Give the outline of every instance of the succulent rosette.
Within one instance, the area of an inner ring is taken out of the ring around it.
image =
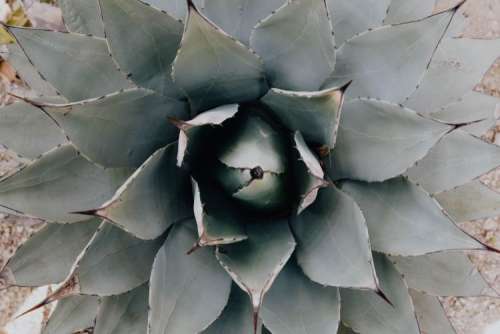
[[[203,1],[59,0],[68,33],[29,28],[7,27],[16,40],[5,55],[34,92],[0,110],[0,142],[26,160],[24,166],[0,180],[0,205],[6,212],[42,218],[48,224],[17,251],[0,273],[4,287],[61,284],[60,288],[40,304],[59,302],[43,334],[68,334],[84,330],[99,334],[216,334],[225,333],[321,334],[344,333],[377,334],[454,333],[437,296],[496,295],[473,266],[465,251],[494,250],[462,231],[455,223],[498,215],[500,196],[477,179],[500,164],[500,148],[479,138],[494,122],[494,106],[499,100],[473,90],[499,54],[500,40],[478,40],[460,36],[464,22],[459,0],[444,7],[441,1],[401,0],[207,0]]]

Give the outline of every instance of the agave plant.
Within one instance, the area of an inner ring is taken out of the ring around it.
[[[465,21],[459,2],[446,6],[433,0],[209,0],[193,2],[178,0],[59,0],[69,33],[7,26],[17,43],[9,45],[8,58],[36,94],[19,96],[19,101],[0,110],[0,142],[30,161],[0,181],[0,204],[5,212],[42,218],[48,224],[17,251],[1,272],[4,287],[61,283],[61,287],[39,305],[59,301],[44,334],[67,334],[88,329],[96,334],[138,333],[161,334],[230,333],[317,334],[346,333],[379,334],[454,333],[437,296],[496,295],[473,266],[464,251],[496,251],[461,230],[456,223],[500,214],[500,195],[480,183],[478,177],[500,165],[500,148],[479,138],[494,122],[494,106],[499,100],[473,90],[500,52],[500,40],[473,40],[460,35]]]

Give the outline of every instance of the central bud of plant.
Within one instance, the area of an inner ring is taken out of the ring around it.
[[[287,137],[260,114],[248,113],[235,119],[234,126],[230,127],[221,145],[216,154],[217,162],[215,175],[216,179],[226,192],[246,206],[261,211],[273,211],[284,209],[287,205],[289,200],[287,188],[288,166],[287,152],[288,148]]]

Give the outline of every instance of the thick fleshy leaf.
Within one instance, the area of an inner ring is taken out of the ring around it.
[[[332,154],[325,159],[329,176],[334,179],[354,179],[372,182],[385,180],[402,174],[419,160],[423,158],[438,141],[443,136],[453,128],[447,125],[423,118],[411,110],[403,108],[399,105],[372,99],[355,99],[348,101],[344,104],[342,120],[340,124],[337,144]]]
[[[94,296],[72,296],[59,302],[42,332],[42,334],[65,334],[79,332],[93,327],[98,310],[99,304],[98,298]]]
[[[193,208],[198,230],[199,239],[198,246],[211,246],[239,242],[247,238],[244,223],[246,219],[238,210],[234,209],[234,206],[224,194],[220,193],[210,185],[205,186],[201,183],[201,188],[195,180],[193,180],[194,206]]]
[[[436,12],[436,10],[445,10],[441,6],[437,6],[440,1],[438,0],[391,0],[391,3],[387,11],[387,15],[383,22],[386,24],[397,24],[405,22],[414,21],[428,16]],[[451,2],[448,0],[448,8],[455,6],[464,1],[462,0],[459,1],[455,0]]]
[[[465,253],[461,252],[441,252],[437,253],[414,257],[390,257],[395,264],[397,269],[404,275],[406,281],[411,288],[435,296],[461,296],[465,297],[484,296],[497,296],[497,294],[492,290]]]
[[[15,69],[22,80],[31,88],[39,94],[47,96],[54,96],[58,94],[56,89],[45,80],[27,57],[26,55],[19,45],[15,44],[6,45],[8,52],[1,56],[8,61]]]
[[[96,321],[96,325],[93,334],[120,334],[124,333],[131,334],[144,334],[147,330],[148,304],[148,284],[145,284],[125,294],[116,296],[107,297],[103,298]]]
[[[338,45],[340,45],[355,35],[369,29],[381,26],[391,0],[327,0],[327,4],[333,23],[333,30],[335,34],[335,39]]]
[[[66,140],[63,134],[54,122],[41,110],[25,102],[17,102],[0,109],[0,144],[3,145],[24,157],[31,159],[35,158],[55,147],[65,142]]]
[[[438,48],[427,71],[419,84],[418,88],[404,104],[420,113],[426,113],[437,112],[440,108],[467,96],[470,92],[480,81],[498,56],[500,47],[500,39],[494,40],[467,39],[465,38],[450,38],[448,37],[443,39]],[[477,105],[473,110],[478,110]]]
[[[342,307],[341,312],[342,321],[359,333],[382,334],[420,334],[411,299],[406,285],[401,276],[394,267],[392,263],[384,256],[376,253],[374,257],[377,273],[380,279],[381,287],[391,304],[378,295],[374,292],[345,289],[341,290]]]
[[[155,152],[117,191],[113,197],[99,208],[90,213],[104,218],[140,238],[151,239],[158,237],[172,224],[181,220],[192,217],[192,199],[189,178],[186,172],[180,169],[175,165],[176,157],[176,144],[174,143]]]
[[[500,194],[482,183],[478,179],[469,183],[451,190],[436,194],[435,197],[443,208],[451,217],[454,221],[461,222],[492,217],[500,215]]]
[[[292,225],[297,241],[297,255],[298,262],[308,277],[319,284],[337,287],[350,287],[377,290],[377,280],[375,276],[368,232],[363,214],[356,203],[348,196],[332,186],[320,190],[316,202],[300,215],[293,218]]]
[[[31,163],[22,168],[16,173],[0,181],[0,207],[5,207],[22,214],[38,217],[52,222],[69,223],[88,219],[88,217],[72,213],[86,210],[97,207],[109,199],[130,174],[130,169],[103,169],[93,164],[80,155],[72,145],[67,144],[50,151]]]
[[[173,83],[171,76],[171,65],[176,55],[181,39],[183,28],[183,24],[167,14],[161,12],[137,0],[100,0],[107,40],[109,41],[111,52],[122,70],[130,74],[130,78],[140,86],[154,90],[160,94],[174,97],[182,95]]]
[[[18,28],[10,27],[9,31],[13,34],[26,55],[40,73],[65,97],[72,102],[102,96],[131,86],[125,75],[118,70],[109,53],[106,41],[102,39],[83,35],[25,28]],[[85,85],[80,84],[85,81]]]
[[[468,125],[463,126],[461,129],[466,132],[472,135],[477,137],[481,137],[487,134],[489,130],[493,130],[496,126],[498,120],[495,116],[491,116],[491,117],[485,119],[481,121],[475,122]]]
[[[476,178],[486,173],[500,165],[500,147],[486,142],[480,139],[470,135],[460,129],[458,129],[445,136],[430,152],[426,157],[408,171],[409,178],[420,185],[427,191],[431,193],[436,193],[452,189],[458,186],[463,185]]]
[[[475,122],[489,118],[494,117],[496,106],[500,104],[500,99],[497,97],[487,95],[474,91],[470,91],[457,101],[456,101],[444,106],[431,114],[432,118],[452,124],[461,124]]]
[[[337,334],[357,334],[350,328],[345,325],[346,324],[341,323],[339,330]]]
[[[334,147],[336,140],[343,100],[344,88],[334,88],[316,92],[299,92],[287,91],[273,88],[263,97],[261,101],[270,108],[269,112],[273,114],[277,119],[291,131],[300,131],[306,140],[319,146],[323,145],[330,149]]]
[[[449,11],[442,14],[432,16],[423,20],[401,25],[391,26],[386,26],[370,31],[365,32],[347,41],[337,52],[337,62],[335,70],[327,81],[326,86],[335,85],[340,81],[354,80],[346,93],[349,98],[356,97],[370,97],[395,102],[401,102],[412,93],[419,82],[431,58],[453,15],[453,11]]]
[[[181,21],[184,21],[186,17],[188,8],[187,6],[188,0],[167,0],[169,1],[161,0],[140,0],[151,5],[154,7],[166,12],[170,15]],[[195,0],[193,1],[199,8],[203,8],[205,0]]]
[[[265,295],[271,287],[277,276],[289,259],[295,248],[295,242],[286,220],[270,220],[268,221],[260,221],[250,222],[247,226],[247,231],[248,239],[236,244],[220,246],[217,250],[217,257],[219,261],[233,279],[236,284],[249,295],[253,308],[255,322]]]
[[[445,312],[441,303],[437,297],[430,296],[414,290],[410,290],[410,293],[415,309],[416,316],[422,332],[428,334],[456,334]]]
[[[101,220],[93,219],[88,221],[72,224],[49,224],[23,244],[0,272],[0,277],[5,279],[6,285],[27,286],[40,286],[63,282],[69,274],[75,261],[95,233]]]
[[[163,237],[148,241],[138,239],[114,226],[105,223],[96,234],[78,262],[76,267],[68,281],[76,281],[77,285],[74,289],[74,293],[90,295],[109,296],[125,293],[145,283],[149,278],[155,254],[165,241]]]
[[[173,120],[181,131],[178,142],[177,165],[182,166],[187,155],[195,157],[199,155],[204,148],[204,140],[199,137],[206,135],[206,131],[199,131],[203,129],[207,130],[209,125],[211,129],[215,126],[219,126],[236,115],[238,111],[238,105],[233,104],[231,105],[224,105],[202,113],[189,121]]]
[[[308,279],[294,261],[290,261],[284,268],[269,291],[262,307],[262,318],[265,325],[274,334],[327,334],[336,333],[340,320],[340,296],[337,288],[325,287],[313,282]]]
[[[148,90],[134,89],[122,91],[100,98],[64,105],[47,106],[43,108],[55,119],[78,149],[88,158],[105,167],[138,167],[156,150],[175,140],[178,134],[177,128],[168,122],[168,117],[182,118],[188,115],[188,107],[186,103],[169,98],[160,96]]]
[[[248,297],[238,286],[234,285],[231,291],[228,303],[220,317],[206,330],[202,334],[253,334],[252,311],[252,306],[248,299]]]
[[[267,83],[265,79],[261,60],[245,46],[228,35],[210,22],[191,5],[188,20],[177,56],[174,62],[172,75],[175,83],[186,93],[191,104],[193,111],[197,113],[225,104],[238,103],[255,100],[264,95],[267,90]]]
[[[187,251],[197,242],[197,234],[194,228],[188,222],[174,226],[167,240],[156,256],[151,277],[149,302],[150,308],[148,334],[193,333],[198,333],[205,329],[218,318],[228,301],[231,288],[231,280],[217,262],[211,248],[202,248],[193,253],[188,255]]]
[[[250,38],[250,46],[263,58],[265,67],[271,86],[288,90],[311,91],[318,90],[324,81],[333,70],[335,65],[335,45],[330,21],[324,0],[298,0],[290,1],[275,12],[260,22],[254,29]]]
[[[294,172],[294,177],[298,187],[300,197],[299,200],[297,214],[299,214],[309,206],[316,200],[319,189],[327,185],[327,181],[324,180],[324,173],[321,165],[317,157],[308,146],[300,132],[295,132],[294,137],[295,148],[296,148],[298,155],[298,160]]]
[[[484,249],[483,245],[459,229],[442,211],[437,202],[423,190],[406,179],[401,177],[379,183],[369,183],[350,181],[342,181],[342,189],[352,196],[359,205],[365,216],[368,227],[373,250],[393,255],[414,256],[445,250]]]
[[[59,0],[58,4],[62,11],[64,22],[69,31],[83,34],[87,34],[99,37],[104,37],[103,25],[99,8],[98,0],[87,0],[83,1],[79,0]]]
[[[285,0],[259,0],[255,1],[235,0],[207,0],[205,4],[203,11],[207,16],[210,19],[230,35],[235,37],[243,43],[249,45],[250,34],[254,26],[261,20],[267,17],[286,2]]]

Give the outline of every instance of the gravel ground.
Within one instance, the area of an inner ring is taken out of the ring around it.
[[[443,298],[443,304],[458,334],[483,334],[485,327],[492,323],[500,321],[500,299],[488,298]],[[468,24],[465,31],[465,36],[477,38],[500,38],[500,0],[469,0],[464,7],[468,18]],[[0,268],[13,253],[15,249],[33,233],[43,225],[40,221],[0,214]],[[470,233],[493,246],[500,247],[500,217],[465,223],[461,226]],[[500,255],[475,252],[470,255],[479,269],[496,290],[500,292]],[[5,291],[0,291],[0,334],[2,334],[2,328],[31,290],[24,288],[12,288]],[[492,67],[477,89],[500,98],[500,59]],[[14,156],[0,147],[0,176],[19,165]],[[500,191],[500,168],[483,177],[483,181],[490,186]],[[0,75],[0,104],[8,102],[8,98],[5,94],[5,86],[11,84],[5,77]],[[496,131],[488,134],[487,138],[500,146],[500,123]],[[57,13],[52,10],[44,12],[57,18]],[[45,23],[43,15],[35,13],[40,21]]]

